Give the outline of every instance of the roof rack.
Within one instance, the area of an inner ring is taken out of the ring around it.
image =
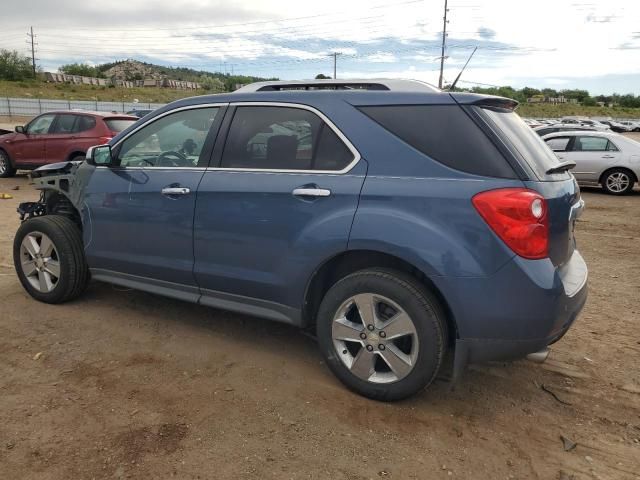
[[[317,79],[319,80],[297,81],[269,81],[252,83],[242,87],[234,92],[241,93],[273,91],[306,90],[362,90],[416,92],[439,92],[440,90],[434,86],[424,82],[416,80],[394,79],[379,79],[347,80]]]

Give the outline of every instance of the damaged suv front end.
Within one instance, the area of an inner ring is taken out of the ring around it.
[[[50,164],[39,168],[30,173],[34,187],[42,192],[37,202],[26,202],[19,204],[17,211],[21,220],[24,220],[43,215],[58,214],[69,217],[82,228],[83,214],[83,194],[94,167],[82,161],[70,161]]]

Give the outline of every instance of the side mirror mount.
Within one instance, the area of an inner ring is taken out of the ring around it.
[[[16,126],[15,128],[15,132],[17,133],[26,134],[26,130],[25,130],[24,126]]]
[[[101,145],[90,147],[87,152],[86,157],[86,163],[96,166],[106,166],[108,167],[113,165],[113,161],[111,149],[111,146],[107,144]]]

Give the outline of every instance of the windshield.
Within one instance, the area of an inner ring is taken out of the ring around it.
[[[501,131],[519,154],[521,158],[525,161],[541,180],[555,180],[566,179],[569,174],[565,172],[549,175],[546,172],[560,163],[557,157],[539,136],[521,118],[517,113],[511,111],[486,107],[480,108],[494,125],[497,129]]]

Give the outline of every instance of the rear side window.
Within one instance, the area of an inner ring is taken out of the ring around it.
[[[511,167],[488,137],[460,107],[445,105],[392,105],[390,106],[374,106],[358,107],[361,111],[390,132],[420,152],[449,167],[477,175],[506,178],[515,178],[515,173]]]
[[[124,130],[136,122],[136,120],[122,119],[118,119],[108,118],[104,120],[110,131],[115,132],[120,132]]]
[[[558,165],[559,161],[550,149],[545,147],[545,142],[527,126],[518,114],[509,110],[475,107],[487,117],[492,124],[501,132],[511,145],[518,153],[522,160],[526,162],[541,180],[558,179],[564,179],[570,175],[566,172],[549,175],[545,172]]]
[[[75,132],[79,133],[93,129],[96,125],[96,121],[93,117],[87,116],[82,115],[77,117],[77,121],[75,127]]]
[[[222,168],[237,168],[279,170],[321,170],[340,171],[347,167],[354,159],[354,155],[332,129],[319,117],[314,113],[305,109],[289,107],[253,106],[240,107],[235,112],[226,141],[221,164]]]
[[[591,136],[579,136],[575,138],[573,146],[572,151],[586,151],[584,152],[593,151],[597,152],[612,151],[616,151],[617,149],[607,138]]]

